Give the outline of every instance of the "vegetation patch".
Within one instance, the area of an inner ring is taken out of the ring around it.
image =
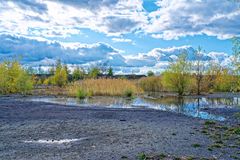
[[[22,68],[20,64],[16,61],[6,61],[0,64],[0,94],[9,94],[18,93],[25,94],[30,93],[30,92],[33,88],[33,84],[32,77],[28,74],[26,70]]]
[[[230,148],[235,151],[236,149],[236,155],[231,155],[240,158],[238,154],[237,153],[237,149],[239,145],[240,141],[240,125],[238,124],[234,124],[226,126],[226,125],[220,123],[220,124],[213,121],[205,121],[204,126],[203,128],[202,126],[202,131],[200,131],[209,137],[209,138],[213,140],[213,142],[208,148],[209,151],[213,151],[219,149],[223,150],[221,151],[227,150]]]
[[[156,154],[149,154],[141,153],[137,156],[138,158],[138,160],[215,160],[217,159],[212,157],[210,158],[201,157],[187,156],[178,156],[163,154],[164,153]]]
[[[70,96],[76,96],[76,93],[80,91],[79,90],[89,93],[93,96],[118,96],[131,97],[134,95],[142,93],[142,90],[136,86],[135,82],[129,80],[123,79],[84,79],[86,80],[79,81],[69,85],[67,89]]]

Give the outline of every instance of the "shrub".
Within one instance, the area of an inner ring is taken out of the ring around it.
[[[33,82],[31,76],[28,75],[28,74],[21,66],[17,61],[7,61],[0,64],[0,94],[19,93],[25,94],[29,92],[33,87]]]
[[[124,91],[124,96],[130,98],[133,96],[133,91],[130,89],[128,89]]]
[[[72,76],[73,80],[76,81],[84,78],[84,74],[85,74],[83,69],[81,69],[78,67],[74,69]]]
[[[76,97],[80,99],[83,99],[87,97],[87,93],[82,89],[78,89],[77,92]]]

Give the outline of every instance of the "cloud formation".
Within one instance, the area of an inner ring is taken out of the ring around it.
[[[0,37],[0,61],[11,58],[20,58],[21,62],[25,65],[29,65],[34,67],[38,67],[39,65],[46,66],[50,66],[54,64],[59,59],[66,64],[73,65],[78,65],[86,67],[100,63],[107,63],[108,66],[112,66],[116,74],[117,73],[122,73],[126,74],[130,73],[141,74],[145,74],[147,71],[152,70],[156,72],[160,72],[166,69],[170,61],[176,60],[179,55],[183,53],[187,53],[187,59],[190,61],[194,61],[196,60],[194,56],[195,49],[190,46],[185,46],[166,48],[155,48],[146,53],[140,53],[136,55],[129,55],[123,54],[122,55],[123,51],[117,49],[105,43],[83,44],[79,43],[64,43],[56,41],[51,41],[44,39],[35,39],[27,37],[10,35],[2,34]],[[219,52],[211,52],[209,53],[204,53],[203,60],[206,61],[217,61],[221,63],[221,65],[227,65],[232,62],[230,60],[231,57],[225,53]]]
[[[188,0],[158,0],[157,3],[159,10],[149,13],[150,21],[150,25],[146,26],[146,31],[152,34],[152,37],[157,38],[161,38],[167,40],[176,39],[189,35],[191,36],[196,35],[201,35],[203,34],[211,36],[216,36],[220,39],[226,39],[231,38],[234,36],[240,35],[240,20],[240,11],[239,6],[237,1],[225,0]]]
[[[103,33],[109,36],[118,36],[130,33],[139,33],[148,34],[155,38],[159,38],[167,40],[176,39],[180,37],[199,35],[205,34],[211,36],[216,36],[220,39],[226,39],[240,35],[240,10],[237,2],[229,0],[170,0],[157,0],[156,5],[157,9],[150,12],[145,10],[143,6],[143,0],[135,0],[134,3],[130,0],[83,0],[79,1],[73,0],[59,0],[55,1],[47,0],[43,1],[37,0],[18,0],[14,1],[0,0],[0,32],[5,33],[13,33],[21,35],[28,35],[50,37],[67,37],[72,35],[81,33],[81,29],[86,28],[90,29],[94,31]]]
[[[41,62],[46,65],[51,65],[59,59],[63,62],[67,64],[83,64],[97,62],[107,62],[113,66],[120,66],[118,65],[125,66],[125,59],[120,55],[120,51],[114,48],[107,44],[103,43],[98,43],[89,45],[87,44],[79,44],[77,43],[73,44],[61,43],[56,41],[38,40],[25,37],[14,36],[10,35],[0,35],[0,60],[11,58],[19,58],[23,64],[38,65],[42,65]]]
[[[145,15],[141,0],[136,0],[133,4],[131,0],[87,0],[77,1],[71,0],[65,1],[61,0],[55,1],[48,0],[44,1],[32,0],[6,1],[0,0],[0,32],[11,33],[13,32],[20,35],[31,35],[48,37],[55,36],[61,36],[66,37],[75,34],[79,34],[82,28],[86,28],[109,35],[113,35],[117,36],[138,30],[144,25],[147,18]]]

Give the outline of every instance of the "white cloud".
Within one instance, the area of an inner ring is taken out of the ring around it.
[[[145,27],[146,32],[152,34],[152,37],[157,38],[165,39],[166,40],[177,39],[180,37],[206,34],[210,36],[216,36],[220,39],[227,39],[240,34],[240,20],[240,10],[238,5],[232,1],[224,0],[203,0],[199,1],[189,0],[159,0],[157,3],[159,9],[149,14],[150,20],[149,25]]]
[[[87,0],[82,1],[70,0],[61,0],[55,1],[47,0],[43,1],[39,0],[9,1],[0,0],[0,33],[13,33],[21,35],[29,35],[49,37],[67,37],[76,34],[80,34],[82,28],[86,28],[112,36],[118,36],[129,33],[146,33],[150,35],[154,38],[159,38],[167,40],[175,39],[189,35],[192,36],[205,34],[211,36],[216,36],[220,39],[227,39],[240,34],[240,10],[236,2],[228,0],[170,0],[158,0],[156,4],[160,7],[155,11],[148,13],[143,7],[143,0],[134,0],[134,4],[132,0]]]
[[[115,42],[121,42],[128,43],[132,43],[134,42],[130,39],[120,38],[113,38],[111,39]]]
[[[80,44],[76,43],[70,44],[66,43],[62,43],[55,41],[46,41],[43,39],[40,41],[36,39],[32,39],[27,37],[8,35],[0,35],[0,60],[10,58],[20,58],[21,62],[25,64],[38,65],[36,64],[47,65],[51,65],[55,61],[59,59],[63,61],[64,63],[69,64],[83,64],[97,62],[107,62],[113,66],[125,66],[125,59],[120,55],[121,51],[114,48],[109,45],[104,43],[86,44]]]
[[[60,1],[39,1],[27,0],[25,1],[0,1],[1,6],[0,17],[0,32],[15,33],[21,35],[32,35],[49,37],[58,36],[66,37],[72,34],[79,34],[82,27],[83,28],[88,28],[95,31],[104,33],[108,35],[114,35],[118,36],[122,34],[133,32],[141,28],[146,22],[147,18],[145,15],[141,0],[136,0],[133,4],[131,0],[99,0],[93,1],[89,0],[81,1],[76,1],[72,0],[66,1],[58,0]]]
[[[79,65],[87,68],[92,65],[95,65],[99,63],[107,63],[108,66],[112,66],[116,74],[117,73],[123,73],[127,74],[131,73],[140,74],[145,73],[151,69],[157,73],[161,72],[167,68],[170,61],[174,60],[182,53],[187,53],[187,59],[190,61],[194,61],[196,60],[194,56],[195,49],[190,46],[185,46],[166,48],[155,48],[146,53],[142,53],[131,55],[123,54],[124,52],[113,47],[108,44],[104,43],[85,44],[77,43],[66,43],[55,41],[46,40],[42,38],[30,38],[28,37],[0,34],[0,61],[5,59],[12,58],[19,58],[23,64],[37,67],[39,65],[45,66],[45,68],[52,65],[59,59],[66,64],[73,65]],[[203,59],[205,62],[210,61],[218,61],[222,66],[226,66],[230,64],[232,57],[222,52],[211,52],[209,53],[204,53]]]

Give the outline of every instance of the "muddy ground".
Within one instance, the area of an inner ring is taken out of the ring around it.
[[[74,160],[78,159],[82,160],[135,159],[143,152],[152,155],[160,154],[169,155],[173,155],[177,157],[182,157],[189,156],[194,157],[222,159],[233,159],[240,158],[240,149],[237,142],[240,142],[239,137],[234,140],[235,147],[231,147],[227,144],[221,147],[209,148],[214,143],[214,139],[203,131],[207,121],[196,118],[189,117],[179,114],[147,109],[109,109],[97,107],[93,107],[89,108],[85,107],[68,106],[39,102],[34,102],[24,101],[25,97],[17,96],[2,96],[0,99],[0,159],[7,160],[27,160],[31,159],[35,160],[50,159],[70,159]],[[236,126],[240,122],[233,117],[239,110],[233,109],[212,111],[219,114],[224,114],[228,119],[224,122],[217,122],[216,125],[231,126]]]

